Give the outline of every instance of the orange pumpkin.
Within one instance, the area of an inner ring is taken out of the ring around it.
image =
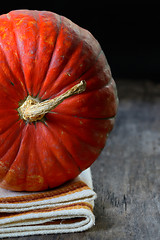
[[[69,180],[74,178],[82,171],[90,166],[99,155],[105,144],[108,133],[112,130],[117,109],[118,102],[115,83],[111,75],[110,69],[104,54],[98,42],[88,31],[81,28],[66,18],[51,12],[43,11],[17,10],[0,16],[0,135],[0,187],[17,191],[38,191],[55,187]]]

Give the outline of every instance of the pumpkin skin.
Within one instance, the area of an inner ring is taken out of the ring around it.
[[[89,167],[97,158],[104,147],[109,133],[113,127],[117,110],[118,101],[115,82],[112,77],[110,69],[105,56],[97,40],[86,30],[81,28],[66,18],[51,12],[44,11],[16,10],[0,16],[0,132],[0,187],[16,191],[39,191],[58,186],[69,180],[74,178],[82,171]],[[44,119],[30,123],[21,118],[17,110],[29,95],[41,101],[55,98],[69,89],[82,80],[86,81],[86,91],[80,94],[71,97],[65,100],[54,109],[45,115]]]

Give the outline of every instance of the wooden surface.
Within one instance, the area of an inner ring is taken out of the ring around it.
[[[73,240],[78,239],[99,240],[103,239],[110,240],[150,240],[160,240],[160,84],[156,84],[150,81],[118,80],[117,83],[120,102],[119,109],[114,129],[110,135],[107,144],[98,160],[92,166],[92,170],[94,189],[97,193],[98,197],[95,202],[94,212],[96,219],[96,225],[87,231],[80,233],[25,237],[13,238],[19,240]]]

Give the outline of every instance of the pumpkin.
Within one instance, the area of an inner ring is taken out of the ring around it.
[[[111,74],[110,68],[108,64],[105,56],[97,40],[86,30],[78,26],[68,19],[51,12],[45,11],[21,10],[16,10],[0,16],[0,187],[15,191],[40,191],[58,186],[74,178],[82,171],[89,167],[97,158],[104,147],[108,136],[113,127],[118,104],[116,86]]]

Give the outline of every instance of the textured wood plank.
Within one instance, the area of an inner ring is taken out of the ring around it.
[[[96,218],[96,225],[91,229],[85,232],[81,233],[26,237],[22,238],[14,238],[18,240],[65,240],[69,239],[72,240],[79,239],[84,240],[88,239],[97,240],[103,239],[116,240],[139,240],[143,239],[147,240],[151,239],[160,240],[160,85],[149,81],[119,80],[117,83],[120,101],[119,109],[114,130],[112,132],[108,140],[107,144],[98,160],[92,166],[92,171],[94,188],[97,193],[98,197],[95,203],[95,207],[94,211]]]
[[[105,233],[106,239],[160,239],[160,182],[160,85],[147,81],[143,82],[125,81],[118,81],[118,86],[120,102],[119,110],[115,127],[108,141],[107,145],[98,161],[94,163],[92,168],[94,173],[94,183],[96,192],[100,191],[95,208],[95,213],[98,217],[96,222],[95,231],[99,231],[106,224],[106,229]],[[98,175],[98,167],[100,173]]]

